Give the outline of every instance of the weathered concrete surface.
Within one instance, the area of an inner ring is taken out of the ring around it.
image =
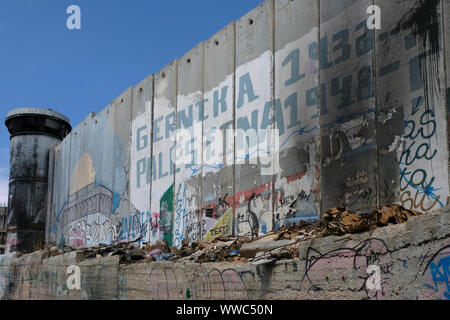
[[[403,1],[395,3],[387,0],[376,0],[375,4],[380,6],[383,18],[383,30],[376,30],[376,64],[377,68],[376,91],[378,124],[379,164],[379,181],[380,203],[389,203],[396,201],[406,208],[421,211],[431,211],[448,203],[448,150],[446,141],[447,137],[446,78],[444,60],[442,5],[440,1]]]
[[[391,1],[387,0],[267,0],[249,13],[159,72],[127,90],[96,115],[91,113],[59,144],[45,137],[40,137],[39,148],[32,150],[37,143],[27,138],[12,141],[13,158],[32,153],[41,160],[49,157],[49,163],[38,161],[31,175],[21,167],[12,166],[11,206],[29,214],[25,222],[46,223],[47,244],[79,248],[138,240],[139,244],[164,240],[178,247],[183,240],[210,239],[218,235],[266,233],[281,226],[317,219],[325,209],[341,205],[360,212],[377,204],[394,203],[425,212],[445,207],[449,201],[449,132],[448,112],[450,104],[450,6],[446,0]],[[364,234],[318,239],[300,244],[298,259],[257,266],[244,263],[191,264],[153,263],[119,264],[119,257],[84,257],[81,251],[53,257],[42,251],[21,257],[13,254],[0,256],[0,294],[3,299],[410,299],[449,299],[450,214],[448,208],[411,219],[405,224],[383,228]],[[252,141],[241,132],[224,142],[224,154],[215,154],[224,163],[208,163],[210,145],[204,139],[212,128],[259,129],[279,129],[278,134],[269,133]],[[196,141],[198,148],[187,148],[194,157],[194,166],[188,166],[174,157],[175,147],[187,147],[175,134],[176,129],[195,131],[195,123],[199,126],[202,138]],[[264,154],[260,142],[272,139],[279,145],[278,161],[272,158],[269,166],[253,156]],[[372,3],[381,7],[382,30],[367,29],[367,9]],[[39,180],[25,192],[17,192],[14,182],[33,176]],[[49,182],[45,220],[44,200],[33,196],[46,188]],[[8,239],[10,245],[21,244],[13,231]],[[78,271],[80,275],[79,289],[73,279]],[[379,274],[380,284],[373,283]]]
[[[443,14],[442,20],[444,25],[444,47],[445,51],[444,52],[445,58],[444,60],[446,68],[446,103],[447,117],[446,115],[447,121],[447,150],[450,150],[450,119],[449,115],[450,105],[450,62],[447,61],[450,56],[450,3],[447,1],[441,1],[443,2],[442,6]],[[450,174],[449,176],[449,182],[450,180]]]
[[[268,0],[154,75],[126,91],[97,115],[90,115],[54,150],[52,193],[48,195],[47,241],[53,245],[87,247],[102,243],[125,242],[141,238],[140,244],[163,239],[179,247],[183,240],[211,239],[217,235],[267,233],[284,225],[297,225],[303,220],[317,220],[329,207],[344,206],[354,211],[369,211],[376,205],[394,203],[427,213],[449,204],[448,104],[449,98],[449,7],[446,0],[409,0],[392,2],[387,0]],[[186,149],[186,144],[175,134],[176,128],[195,133],[196,122],[203,139],[196,138],[197,150],[186,153],[197,156],[195,165],[174,164],[177,148]],[[381,30],[368,30],[368,7],[374,4],[381,8]],[[235,129],[224,143],[209,136],[213,128]],[[223,145],[223,154],[219,151],[213,154],[211,148]],[[267,157],[267,148],[280,148]],[[264,133],[263,129],[279,129],[277,133]],[[210,160],[214,154],[219,163]]]
[[[320,115],[321,131],[321,155],[322,163],[321,180],[322,209],[337,206],[351,207],[357,210],[377,204],[377,142],[376,135],[373,63],[373,30],[368,30],[366,25],[367,15],[367,8],[372,4],[372,0],[350,1],[340,1],[326,0],[320,2],[320,30],[319,59],[321,86],[324,86],[320,96],[321,111]]]
[[[172,63],[155,75],[154,102],[152,148],[152,162],[151,179],[152,183],[151,192],[151,206],[149,228],[151,242],[164,239],[167,240],[171,238],[173,223],[173,200],[175,177],[175,166],[173,154],[175,145],[175,134],[177,118],[177,98],[178,60],[174,60]]]
[[[183,219],[177,218],[176,223],[170,230],[165,239],[171,246],[175,237],[178,247],[183,239],[193,242],[204,237],[202,225],[204,220],[201,201],[202,187],[202,154],[203,120],[205,116],[203,95],[204,91],[204,43],[201,43],[180,58],[178,64],[177,107],[177,120],[176,125],[177,131],[183,134],[176,134],[176,147],[174,152],[175,172],[175,182],[170,194],[172,199],[167,203],[170,207],[171,215],[165,218],[172,226],[174,222],[174,198],[178,208],[183,208]],[[176,230],[175,235],[171,230]],[[178,210],[177,214],[182,214]]]
[[[254,258],[257,253],[259,252],[263,252],[282,247],[295,243],[295,240],[281,240],[279,241],[275,241],[259,242],[257,241],[243,244],[239,250],[240,255],[245,257]]]
[[[204,90],[205,114],[209,116],[203,119],[203,136],[207,138],[203,143],[202,188],[202,214],[205,222],[202,226],[202,238],[210,239],[218,235],[227,236],[233,234],[234,200],[234,136],[226,136],[227,130],[234,129],[235,59],[231,59],[235,52],[235,25],[234,21],[205,42],[204,83]],[[178,205],[180,201],[180,195],[177,191],[176,198],[177,216],[183,211],[183,207]]]
[[[53,208],[47,219],[47,238],[51,245],[80,247],[93,246],[101,244],[107,244],[117,241],[122,236],[127,235],[121,225],[129,225],[122,220],[129,221],[129,193],[128,189],[129,179],[129,147],[131,107],[132,88],[126,91],[98,114],[92,113],[86,117],[60,145],[55,148],[53,182]],[[125,123],[115,125],[121,117]],[[135,233],[139,233],[139,225],[136,225]]]
[[[81,252],[73,252],[49,258],[47,252],[38,252],[20,257],[11,254],[0,256],[0,291],[2,299],[125,299],[198,300],[221,299],[235,300],[258,299],[450,299],[448,271],[450,255],[450,208],[411,218],[407,223],[381,228],[361,234],[322,238],[301,242],[299,248],[299,258],[292,260],[281,260],[271,264],[255,266],[250,263],[208,263],[204,264],[159,262],[142,262],[131,264],[119,264],[119,256],[86,258]],[[80,270],[80,287],[74,290],[69,279],[72,273],[67,271],[70,266],[78,266]],[[379,274],[379,287],[373,281]]]
[[[316,57],[310,55],[310,46],[317,41],[319,30],[319,8],[315,0],[276,0],[275,5],[275,112],[275,125],[279,132],[280,155],[279,164],[282,173],[274,177],[274,227],[296,225],[300,220],[311,221],[318,219],[320,196],[320,149],[319,120],[319,76],[318,61]]]
[[[119,294],[119,256],[112,256],[114,257],[94,258],[81,262],[79,265],[81,273],[81,299],[86,300],[110,300],[117,299]]]
[[[131,164],[130,158],[132,133],[131,135],[131,121],[134,92],[134,87],[130,87],[119,96],[113,103],[113,109],[112,120],[114,128],[114,147],[112,155],[113,163],[113,181],[112,185],[113,199],[112,213],[122,220],[123,218],[131,220],[130,209],[130,175],[129,177]],[[119,238],[119,230],[116,230],[115,238]]]
[[[49,151],[54,143],[59,143],[71,130],[70,121],[63,115],[51,110],[35,108],[21,108],[9,112],[5,122],[11,137],[10,168],[8,202],[8,230],[6,246],[6,252],[32,252],[39,249],[45,241],[46,203],[49,169]]]
[[[14,276],[13,261],[16,260],[18,253],[11,253],[9,254],[5,254],[0,256],[0,296],[2,300],[8,297],[10,293],[10,288],[14,281]]]
[[[131,131],[129,188],[130,196],[130,219],[122,219],[120,236],[119,237],[121,242],[131,238],[142,237],[142,241],[149,241],[149,234],[148,229],[150,217],[151,174],[152,170],[152,144],[153,104],[153,98],[154,76],[152,74],[134,87],[131,115]],[[139,231],[136,234],[134,225],[139,225]]]
[[[262,141],[269,140],[272,136],[259,130],[273,129],[274,120],[273,116],[274,108],[272,104],[274,96],[273,54],[274,46],[274,1],[266,1],[236,22],[236,61],[235,124],[237,132],[235,143],[235,193],[236,204],[235,231],[237,235],[265,232],[273,229],[273,179],[272,175],[265,173],[262,162],[258,157],[267,148]],[[253,129],[260,133],[256,139],[247,139],[243,132]]]

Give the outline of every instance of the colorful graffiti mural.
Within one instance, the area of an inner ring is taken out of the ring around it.
[[[446,246],[437,252],[430,260],[427,265],[423,274],[424,286],[427,292],[433,296],[438,300],[450,300],[450,246]]]
[[[413,6],[381,0],[376,2],[387,13],[382,31],[367,28],[367,9],[374,1],[362,0],[346,2],[303,0],[267,0],[258,7],[134,87],[130,88],[97,115],[90,114],[55,150],[52,217],[48,232],[51,241],[78,244],[124,241],[139,237],[141,243],[164,240],[178,248],[183,243],[225,235],[258,235],[283,227],[319,219],[321,211],[337,206],[348,207],[358,212],[381,203],[397,203],[409,208],[427,212],[449,204],[446,98],[446,79],[438,72],[444,65],[440,3],[435,1],[427,9],[422,0],[415,1]],[[93,242],[83,241],[82,225],[87,230],[99,229]],[[432,13],[424,27],[414,20],[425,10]]]

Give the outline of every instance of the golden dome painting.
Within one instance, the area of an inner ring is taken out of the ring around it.
[[[89,154],[84,153],[78,162],[76,166],[73,174],[71,178],[70,191],[70,195],[74,194],[85,187],[95,183],[95,171],[92,160]]]

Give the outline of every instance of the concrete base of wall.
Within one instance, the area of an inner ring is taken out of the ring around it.
[[[87,258],[82,252],[73,252],[53,257],[42,251],[19,257],[15,254],[0,255],[0,296],[4,299],[53,299],[57,300],[74,299],[113,299],[133,300],[152,299],[189,300],[224,299],[230,300],[305,299],[450,299],[448,273],[450,254],[450,208],[434,212],[413,218],[406,223],[378,229],[362,234],[322,238],[300,243],[298,259],[277,261],[270,264],[256,266],[249,263],[209,263],[203,264],[160,262],[142,262],[131,264],[121,264],[119,256]]]

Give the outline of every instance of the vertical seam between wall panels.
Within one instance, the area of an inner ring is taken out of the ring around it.
[[[233,175],[232,182],[232,236],[234,236],[238,233],[235,233],[236,219],[235,217],[236,213],[236,202],[235,204],[236,196],[236,179],[235,175],[236,165],[235,161],[236,155],[236,73],[237,65],[236,67],[237,46],[236,42],[237,32],[237,24],[234,20],[233,27],[233,84],[232,82],[233,90],[233,101],[232,105],[233,113],[233,150],[232,177]],[[227,145],[230,142],[226,142]],[[224,136],[227,137],[227,135]]]
[[[54,175],[55,151],[56,146],[54,145],[53,144],[49,152],[48,171],[47,183],[46,204],[46,210],[45,210],[47,217],[46,215],[45,235],[45,239],[46,243],[49,243],[50,237],[50,232],[46,232],[51,229],[49,229],[51,223],[50,222],[52,204],[53,194]],[[50,184],[51,186],[51,192],[49,192],[50,190]],[[51,179],[51,185],[50,182],[50,177]],[[4,229],[2,225],[2,230]],[[50,155],[53,154],[53,156]]]
[[[237,37],[237,21],[235,21],[233,31],[233,162],[232,166],[233,174],[233,200],[231,226],[232,231],[231,234],[233,236],[237,235],[237,232],[235,232],[235,226],[237,231],[236,214],[236,73],[237,65],[236,67],[237,45],[236,39]]]
[[[201,149],[198,153],[200,155],[196,158],[200,162],[200,166],[199,176],[196,178],[200,186],[200,191],[198,197],[198,202],[197,206],[201,212],[202,220],[203,221],[203,211],[204,206],[203,199],[204,199],[203,192],[203,161],[204,155],[203,153],[206,148],[203,147],[204,139],[203,140],[205,121],[204,117],[206,113],[206,105],[205,101],[206,97],[205,92],[205,68],[206,60],[205,56],[206,52],[206,45],[208,40],[202,42],[202,61],[201,66],[202,64],[201,88],[201,101],[203,104],[203,114],[201,123],[202,125],[202,131],[201,138],[200,142],[197,142]],[[195,146],[196,142],[194,141],[194,160],[196,159],[195,154]],[[201,228],[201,235],[203,234],[203,230]],[[194,138],[195,140],[195,132],[194,134]]]
[[[153,136],[154,112],[155,107],[154,104],[154,100],[155,94],[154,95],[155,82],[156,77],[153,73],[151,83],[151,94],[150,101],[151,99],[150,112],[151,131],[150,134],[150,172],[149,195],[149,217],[147,221],[148,242],[150,243],[151,239],[151,216],[152,206],[151,208],[152,202],[153,176],[153,154],[154,150],[153,146],[154,134]]]
[[[373,83],[374,88],[375,120],[375,128],[376,150],[376,167],[375,171],[376,195],[376,205],[377,207],[381,205],[381,196],[380,173],[381,173],[380,168],[380,144],[381,138],[380,140],[379,115],[379,109],[377,92],[377,65],[376,56],[377,58],[376,52],[377,48],[376,44],[377,34],[376,28],[372,30],[373,37],[372,41],[373,43],[372,58],[372,70],[374,85]],[[372,0],[372,5],[375,5],[375,0]],[[368,19],[365,23],[367,24]]]
[[[323,204],[323,176],[322,153],[322,146],[323,148],[322,137],[323,130],[322,127],[322,110],[321,105],[322,107],[321,74],[321,61],[320,57],[321,51],[320,41],[321,35],[321,15],[320,0],[317,0],[317,18],[318,18],[317,22],[318,27],[317,34],[317,61],[318,71],[317,82],[318,80],[317,87],[318,96],[319,130],[319,176],[320,174],[319,183],[319,210],[318,215],[320,220],[322,216]]]
[[[128,153],[129,159],[129,164],[130,168],[129,169],[124,167],[125,171],[127,180],[126,185],[128,189],[128,196],[129,204],[131,204],[131,183],[130,185],[131,177],[131,157],[132,141],[133,127],[132,129],[133,112],[134,92],[135,86],[132,86],[131,89],[130,115],[130,122],[129,133],[130,137],[129,142],[129,149]],[[141,221],[141,225],[139,227],[139,237],[142,237],[142,227],[143,221]],[[114,243],[116,243],[120,238],[120,232],[118,236],[116,233]],[[129,218],[131,221],[132,214],[130,210],[130,205],[128,205],[129,213],[128,211]],[[120,216],[118,216],[116,222],[120,222]],[[144,102],[144,109],[145,107],[145,100]],[[140,243],[138,243],[139,248],[140,247]],[[113,182],[113,188],[114,186],[114,180]],[[120,270],[118,270],[119,274]],[[143,216],[142,219],[144,219]],[[128,173],[127,170],[128,169]]]
[[[447,72],[447,66],[449,62],[447,61],[446,40],[447,32],[446,28],[445,15],[446,9],[445,5],[445,1],[441,1],[441,10],[442,32],[442,49],[443,53],[444,85],[444,102],[446,118],[447,144],[447,171],[450,172],[450,141],[449,114],[449,110],[450,106],[448,104],[449,100],[448,79],[449,74]],[[448,186],[450,186],[450,174],[448,177]]]
[[[271,102],[272,120],[272,129],[276,129],[275,112],[275,76],[276,68],[275,61],[276,47],[275,42],[276,38],[275,29],[276,24],[275,17],[276,13],[275,8],[275,0],[271,0],[272,10],[271,9],[272,15],[272,31],[272,44],[271,48],[272,52],[272,73],[271,77],[272,85],[272,92],[271,96],[272,104]],[[272,174],[271,181],[272,196],[271,199],[271,209],[272,227],[272,231],[275,230],[275,185],[277,174]],[[273,149],[269,151],[271,156],[271,166],[272,168],[274,164],[272,162],[274,160],[273,156],[273,152],[274,134],[279,134],[274,130],[269,134],[271,135],[266,138],[271,139],[269,146]]]
[[[112,199],[110,211],[110,219],[113,214],[114,198],[115,172],[115,168],[114,163],[115,163],[114,159],[115,157],[114,153],[115,147],[116,137],[116,112],[117,108],[116,103],[120,97],[123,97],[123,93],[120,95],[114,100],[113,105],[113,111],[112,115],[113,121],[113,127],[112,148],[112,160],[111,158],[112,166],[112,180],[111,187],[112,195]],[[80,138],[80,157],[81,155],[81,140]]]
[[[67,178],[68,188],[66,196],[67,202],[68,203],[69,203],[70,195],[70,182],[71,178],[70,173],[71,163],[72,139],[73,135],[72,133],[70,137],[69,150],[69,157],[68,174]],[[64,225],[63,223],[62,234],[64,241],[64,246],[65,244],[65,239],[66,241],[64,234]],[[60,218],[64,219],[64,217],[60,216]],[[56,240],[58,246],[58,241],[56,238]],[[62,203],[65,204],[66,200]],[[65,220],[61,221],[64,222],[64,221]],[[61,208],[62,209],[64,206]],[[61,213],[62,215],[62,212]]]
[[[172,217],[171,221],[172,225],[172,242],[173,240],[173,232],[175,225],[175,197],[176,191],[175,193],[176,187],[176,158],[174,154],[176,150],[177,144],[176,134],[178,127],[178,117],[177,113],[178,109],[178,60],[177,58],[174,63],[175,63],[175,82],[174,80],[175,86],[175,112],[174,110],[175,116],[174,115],[175,121],[175,133],[173,149],[172,154],[169,152],[169,164],[173,156],[173,189],[172,202],[173,200],[172,209]],[[161,212],[161,207],[160,210]]]
[[[50,229],[51,221],[53,205],[53,199],[55,175],[55,165],[56,145],[52,150],[53,157],[52,166],[52,190],[49,201],[48,202],[49,207],[47,211],[48,216],[47,219],[48,223],[47,227],[49,232],[48,233],[48,244],[50,241],[50,234],[51,236]]]
[[[199,162],[200,162],[199,176],[197,179],[200,186],[199,187],[198,210],[200,210],[199,215],[200,213],[203,219],[203,159],[203,141],[204,133],[205,111],[205,65],[206,61],[205,56],[205,48],[206,42],[201,42],[202,54],[202,74],[201,78],[202,78],[201,82],[202,98],[203,111],[202,118],[202,132],[200,141],[199,145],[201,149]],[[202,239],[202,227],[200,230],[200,239]],[[175,201],[174,203],[174,212],[175,210]],[[195,140],[195,133],[194,137]],[[174,194],[175,196],[175,191]],[[195,132],[195,128],[194,131]]]

